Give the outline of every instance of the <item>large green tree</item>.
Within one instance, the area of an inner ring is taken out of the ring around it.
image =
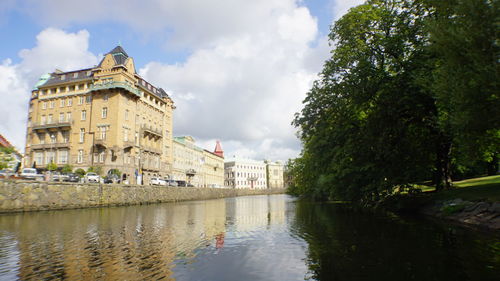
[[[500,100],[498,87],[500,50],[499,39],[500,6],[499,1],[481,0],[428,0],[435,11],[428,21],[431,43],[430,47],[436,58],[434,75],[431,86],[436,98],[439,111],[439,124],[450,140],[450,144],[448,153],[456,159],[457,163],[465,165],[485,160],[493,165],[489,172],[496,172],[500,145]]]
[[[310,186],[321,198],[329,197],[352,200],[372,200],[391,192],[395,186],[404,187],[407,183],[428,178],[435,155],[434,123],[436,110],[431,93],[417,85],[428,73],[426,61],[430,59],[425,47],[428,42],[423,22],[428,11],[421,1],[394,1],[369,1],[352,9],[331,28],[330,39],[334,47],[331,58],[326,62],[320,78],[314,85],[304,102],[304,109],[295,117],[294,124],[299,128],[304,147],[303,155],[304,169],[311,173],[309,182],[298,183]]]

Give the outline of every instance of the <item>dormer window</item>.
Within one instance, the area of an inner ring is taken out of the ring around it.
[[[87,71],[87,76],[91,76],[91,71]]]
[[[65,75],[61,75],[61,80],[65,80],[66,76]]]
[[[73,78],[77,78],[78,76],[78,72],[77,72],[73,74]]]

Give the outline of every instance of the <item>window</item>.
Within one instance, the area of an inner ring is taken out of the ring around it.
[[[60,76],[61,80],[65,80],[66,76],[64,75],[62,75]]]
[[[75,85],[70,85],[72,86],[68,86],[68,91],[75,91]]]
[[[87,103],[91,103],[92,102],[92,98],[91,95],[86,96],[86,100],[85,98],[86,102]]]
[[[41,133],[38,135],[39,141],[40,144],[44,144],[45,142],[45,133]]]
[[[73,74],[73,78],[77,78],[78,77],[78,73],[77,72]]]
[[[68,152],[67,150],[63,150],[58,152],[58,163],[61,164],[67,164],[68,162]]]
[[[86,110],[82,110],[81,113],[81,120],[86,120]]]
[[[60,113],[59,116],[59,121],[60,123],[64,122],[64,115],[65,117],[64,113]]]
[[[84,100],[84,96],[79,96],[79,103],[80,105],[83,104]]]
[[[82,163],[83,161],[83,150],[82,149],[78,150],[77,164],[78,163]]]
[[[42,95],[46,95],[47,94],[47,90],[45,89],[43,90],[42,91]]]
[[[104,150],[103,152],[102,150],[99,154],[99,162],[102,163],[104,162],[105,154]]]
[[[43,165],[43,152],[35,152],[34,159],[34,160],[37,166],[38,165]]]
[[[128,120],[129,111],[127,108],[125,111],[125,120]]]
[[[54,123],[53,122],[53,115],[51,114],[49,114],[47,119],[47,123],[50,124]]]
[[[87,76],[91,76],[91,71],[87,71]]]
[[[61,132],[62,136],[62,139],[63,143],[68,143],[69,141],[69,131],[63,131]]]
[[[108,109],[109,108],[106,107],[102,108],[102,117],[103,119],[107,118],[107,115]]]
[[[103,126],[102,127],[98,127],[98,129],[100,133],[100,139],[102,140],[106,140],[106,137],[107,127]]]
[[[40,120],[41,125],[44,125],[46,122],[46,116],[44,115],[41,116],[41,122]]]
[[[66,118],[67,122],[70,122],[72,118],[72,116],[71,112],[67,112],[66,114]]]
[[[51,134],[50,137],[50,142],[52,143],[56,143],[57,139],[56,135],[55,134]]]
[[[72,106],[72,98],[68,98],[67,102],[67,106]]]
[[[123,134],[124,132],[124,141],[128,141],[128,129],[124,128]]]
[[[103,100],[106,101],[108,101],[109,97],[109,95],[108,94],[104,94],[103,96]]]
[[[82,143],[84,142],[85,134],[85,129],[83,128],[80,129],[79,142]]]
[[[54,108],[55,106],[55,100],[51,100],[49,106],[49,108]]]
[[[60,92],[62,93],[66,91],[66,87],[60,87],[59,89],[59,93]]]
[[[54,162],[55,158],[54,160],[55,157],[54,156],[55,153],[52,151],[46,151],[46,163],[48,164]]]
[[[47,107],[47,103],[45,100],[42,104],[42,109],[46,109]]]
[[[57,88],[52,88],[50,91],[50,93],[55,94],[57,92]]]
[[[65,99],[61,99],[60,102],[60,107],[64,107],[65,105]]]

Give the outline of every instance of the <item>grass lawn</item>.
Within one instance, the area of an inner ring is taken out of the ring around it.
[[[440,192],[433,195],[434,199],[441,200],[449,200],[459,198],[468,201],[479,201],[500,202],[500,174],[495,176],[491,176],[471,179],[461,181],[453,182],[453,189]],[[422,191],[427,192],[434,191],[434,187],[422,186]]]

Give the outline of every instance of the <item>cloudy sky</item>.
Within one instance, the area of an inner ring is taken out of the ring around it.
[[[164,88],[172,97],[177,107],[174,114],[174,135],[192,135],[201,147],[213,150],[216,139],[220,140],[227,156],[261,159],[284,160],[297,156],[301,147],[291,123],[294,113],[301,109],[301,103],[329,54],[330,47],[326,38],[330,24],[350,8],[363,2],[358,0],[108,0],[0,0],[0,99],[0,132],[22,151],[24,150],[27,109],[31,89],[41,75],[59,69],[67,71],[96,65],[103,55],[119,44],[133,57],[139,74],[155,85]]]

